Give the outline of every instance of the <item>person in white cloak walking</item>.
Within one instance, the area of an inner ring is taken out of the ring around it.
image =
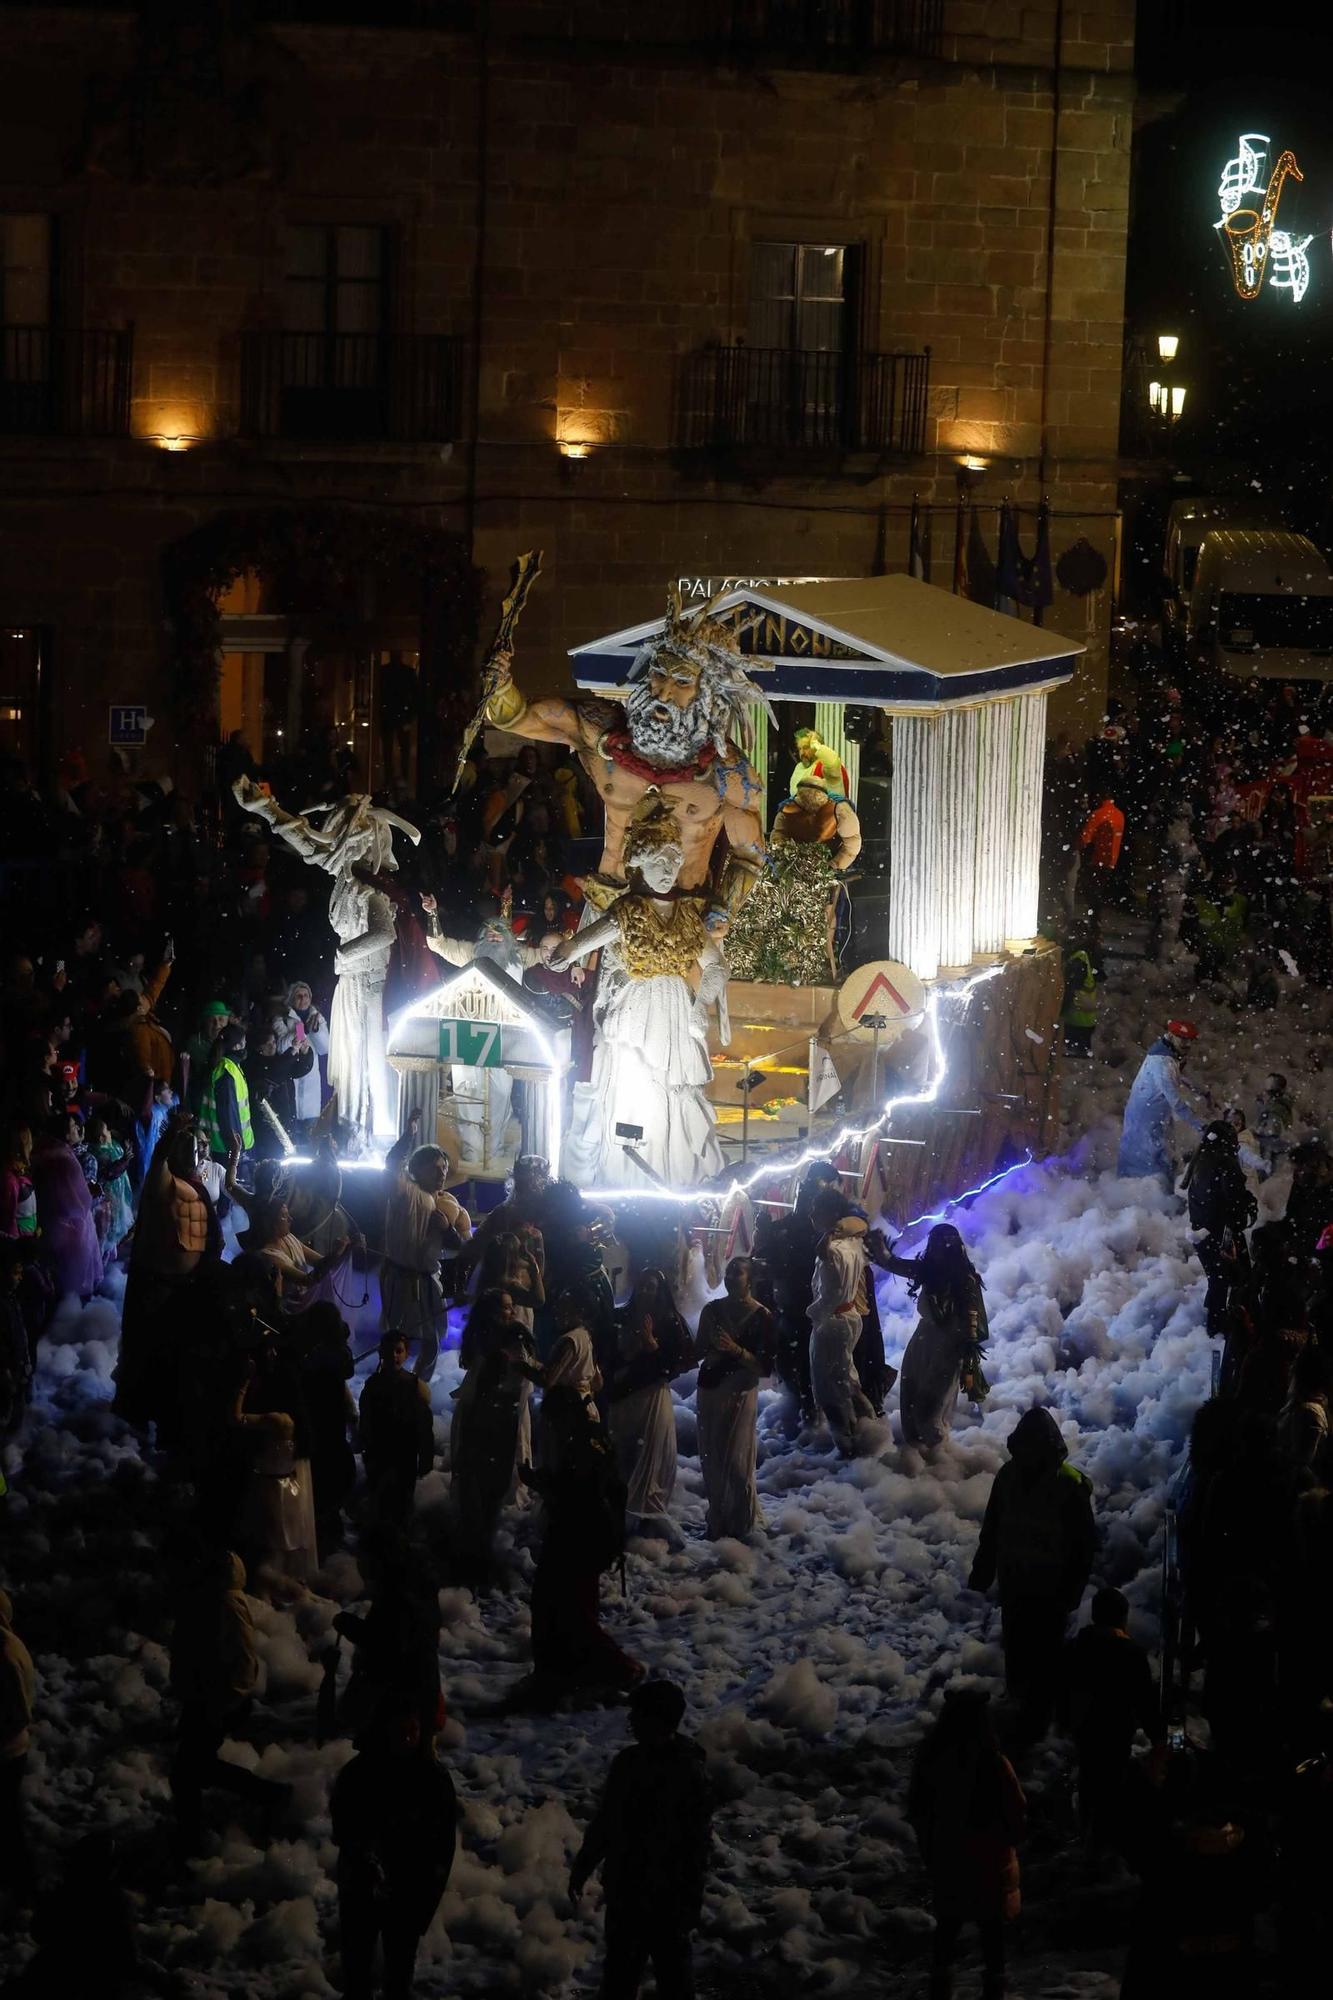
[[[673,1541],[677,1534],[667,1519],[677,1474],[677,1442],[671,1381],[693,1365],[692,1342],[674,1302],[665,1273],[649,1267],[640,1274],[622,1321],[619,1345],[620,1363],[609,1386],[609,1426],[627,1491],[626,1514]]]
[[[981,1279],[968,1257],[960,1232],[951,1223],[932,1227],[920,1258],[898,1258],[879,1236],[871,1239],[871,1254],[880,1268],[906,1279],[920,1315],[905,1352],[899,1379],[902,1442],[922,1450],[934,1449],[948,1436],[960,1392],[979,1404],[989,1390],[981,1366],[981,1350],[990,1335]]]
[[[429,1384],[447,1326],[447,1308],[440,1268],[441,1256],[459,1250],[472,1234],[468,1212],[445,1190],[450,1164],[447,1155],[437,1146],[417,1144],[422,1114],[418,1109],[409,1114],[407,1128],[386,1157],[386,1173],[389,1179],[381,1273],[380,1334],[396,1331],[418,1346],[415,1374]]]
[[[762,1522],[756,1480],[758,1381],[772,1370],[773,1315],[752,1296],[752,1260],[742,1255],[729,1261],[725,1274],[726,1296],[703,1306],[695,1345],[700,1362],[696,1400],[701,1466],[708,1506],[707,1531],[712,1539],[747,1536]]]
[[[853,1357],[866,1313],[870,1280],[866,1243],[868,1224],[863,1213],[848,1210],[846,1198],[835,1188],[817,1197],[810,1213],[815,1227],[822,1232],[817,1245],[810,1319],[810,1369],[813,1400],[827,1421],[839,1451],[846,1457],[854,1452],[857,1425],[875,1414],[861,1384]]]

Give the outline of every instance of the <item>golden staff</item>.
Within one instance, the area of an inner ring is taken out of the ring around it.
[[[542,551],[527,551],[519,557],[512,568],[510,589],[503,602],[499,623],[482,671],[482,696],[480,704],[464,734],[450,797],[457,793],[472,746],[485,721],[488,705],[498,686],[499,672],[496,662],[498,657],[511,651],[514,632],[526,599],[541,570]]]

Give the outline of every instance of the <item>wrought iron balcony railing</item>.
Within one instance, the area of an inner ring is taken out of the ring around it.
[[[242,335],[241,376],[241,428],[243,435],[311,441],[445,443],[459,437],[462,406],[463,360],[462,342],[455,336],[297,333],[250,332]]]
[[[131,329],[76,329],[31,325],[0,325],[0,435],[124,436],[129,434],[133,335]]]
[[[913,353],[868,353],[849,356],[840,353],[718,345],[704,349],[686,359],[679,403],[678,442],[686,448],[812,450],[916,455],[925,449],[930,350]]]

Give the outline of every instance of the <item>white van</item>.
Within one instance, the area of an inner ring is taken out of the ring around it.
[[[1333,681],[1333,575],[1324,556],[1307,537],[1283,530],[1224,528],[1209,531],[1200,547],[1188,603],[1187,646],[1189,659],[1227,675],[1297,682]]]
[[[1252,496],[1199,495],[1173,500],[1169,508],[1164,545],[1161,611],[1163,641],[1168,651],[1180,655],[1186,641],[1189,606],[1199,551],[1206,536],[1225,527],[1281,529],[1283,522],[1275,509]]]

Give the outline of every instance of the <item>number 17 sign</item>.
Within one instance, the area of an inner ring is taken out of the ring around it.
[[[457,1019],[440,1019],[439,1024],[439,1061],[453,1065],[486,1068],[504,1066],[503,1029],[497,1024]]]

